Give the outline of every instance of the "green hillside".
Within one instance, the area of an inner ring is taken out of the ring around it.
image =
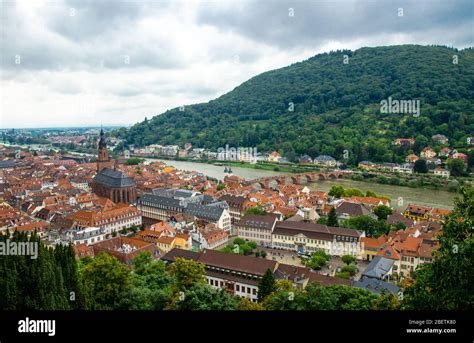
[[[401,162],[407,152],[391,144],[395,137],[413,137],[418,141],[412,149],[417,152],[426,145],[432,145],[431,136],[435,134],[444,134],[449,138],[451,146],[462,147],[466,145],[466,137],[474,134],[474,53],[472,49],[459,50],[445,47],[431,46],[403,45],[332,52],[317,55],[305,61],[258,75],[245,82],[230,92],[210,102],[186,106],[184,111],[173,109],[137,124],[128,130],[122,129],[117,133],[126,139],[127,143],[142,146],[150,144],[183,144],[190,141],[196,147],[218,148],[227,145],[234,146],[257,147],[259,151],[278,150],[291,159],[305,153],[313,157],[324,153],[341,159],[344,151],[348,150],[351,164],[364,160]],[[420,116],[380,113],[380,102],[389,97],[399,100],[420,100]],[[349,64],[343,64],[343,55],[349,56]],[[453,55],[458,55],[458,63],[453,65]],[[294,110],[290,112],[290,103],[294,103]]]

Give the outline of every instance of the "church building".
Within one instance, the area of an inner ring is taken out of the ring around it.
[[[93,178],[91,186],[93,192],[99,196],[108,198],[116,203],[133,203],[137,200],[136,187],[134,180],[115,168],[115,161],[109,157],[109,153],[104,132],[101,128],[100,137],[98,144],[98,150],[97,173]]]

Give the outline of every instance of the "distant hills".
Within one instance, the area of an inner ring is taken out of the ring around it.
[[[437,46],[402,45],[332,52],[317,55],[307,60],[279,69],[263,73],[250,79],[223,96],[209,102],[186,106],[184,112],[176,108],[117,132],[129,144],[140,146],[152,144],[182,144],[189,142],[198,147],[215,148],[229,146],[257,147],[259,151],[278,150],[292,160],[305,153],[313,157],[324,153],[340,159],[347,149],[351,165],[363,160],[402,162],[408,149],[392,146],[394,138],[416,138],[416,144],[411,148],[417,153],[425,146],[434,144],[431,139],[432,135],[443,134],[449,138],[451,146],[466,147],[466,137],[474,135],[474,52],[472,48],[461,50]],[[420,100],[420,113],[419,118],[410,114],[380,113],[380,102],[389,98],[397,100]]]

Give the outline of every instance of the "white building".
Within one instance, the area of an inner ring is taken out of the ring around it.
[[[434,175],[436,175],[448,178],[450,177],[450,171],[446,169],[442,168],[435,168],[434,171]]]
[[[312,222],[300,222],[284,221],[277,223],[272,234],[272,247],[276,249],[295,251],[306,254],[310,254],[318,250],[323,250],[328,254],[338,256],[347,255],[351,255],[357,258],[362,258],[362,252],[360,243],[361,238],[365,237],[365,232],[356,230],[337,227],[329,227],[325,225],[310,223]]]
[[[88,227],[83,229],[75,231],[70,232],[69,236],[71,241],[73,245],[82,244],[90,245],[104,240],[106,235],[105,231],[99,227]]]

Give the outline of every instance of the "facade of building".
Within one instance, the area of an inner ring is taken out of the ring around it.
[[[219,201],[224,201],[229,205],[229,209],[228,210],[231,217],[231,223],[233,226],[239,222],[244,211],[244,207],[245,197],[243,196],[238,196],[229,194],[225,194],[219,198]]]
[[[365,232],[349,229],[337,227],[330,227],[325,225],[306,222],[301,222],[283,221],[276,224],[272,234],[272,247],[276,249],[290,250],[305,254],[312,253],[318,250],[322,250],[331,255],[339,256],[346,255],[352,255],[359,259],[362,257],[361,248],[361,238],[365,237]]]
[[[90,245],[104,240],[106,235],[104,230],[98,227],[88,227],[83,229],[71,232],[71,241],[73,245],[83,244]]]
[[[75,224],[75,229],[83,229],[89,227],[98,227],[104,230],[104,234],[109,234],[120,231],[120,230],[129,228],[133,226],[140,226],[142,223],[142,219],[138,210],[134,207],[122,204],[109,209],[99,210],[80,210],[71,215],[70,218]]]
[[[213,223],[219,228],[224,230],[230,233],[231,227],[231,217],[227,209],[228,205],[224,202],[216,202],[203,204],[202,197],[198,196],[193,200],[153,194],[147,194],[143,195],[137,202],[137,206],[145,220],[148,222],[159,221],[168,221],[175,213],[182,213],[192,215],[208,224]]]
[[[337,161],[332,157],[327,155],[320,155],[314,159],[314,164],[319,165],[325,166],[332,167],[336,166]]]
[[[448,178],[450,177],[450,171],[446,169],[437,167],[439,168],[437,168],[434,169],[434,175],[436,175]]]
[[[272,241],[272,234],[274,229],[277,222],[277,217],[269,214],[270,215],[248,215],[243,218],[236,226],[237,230],[237,236],[257,243],[262,246],[271,247]]]
[[[444,223],[444,216],[448,215],[451,211],[439,208],[425,206],[413,204],[409,204],[403,213],[404,217],[409,218],[417,222],[422,221],[430,221],[440,223]]]
[[[236,254],[223,253],[213,250],[205,250],[199,253],[177,249],[173,249],[161,258],[168,265],[174,262],[175,258],[182,258],[195,261],[205,265],[205,275],[208,283],[212,288],[221,289],[236,296],[249,298],[252,301],[256,302],[258,298],[258,286],[265,272],[269,270],[274,273],[275,279],[286,280],[292,281],[296,288],[303,288],[311,282],[318,282],[323,286],[334,284],[341,284],[350,285],[350,281],[338,278],[320,275],[304,267],[298,267],[279,263],[271,260],[249,256],[244,256]]]

